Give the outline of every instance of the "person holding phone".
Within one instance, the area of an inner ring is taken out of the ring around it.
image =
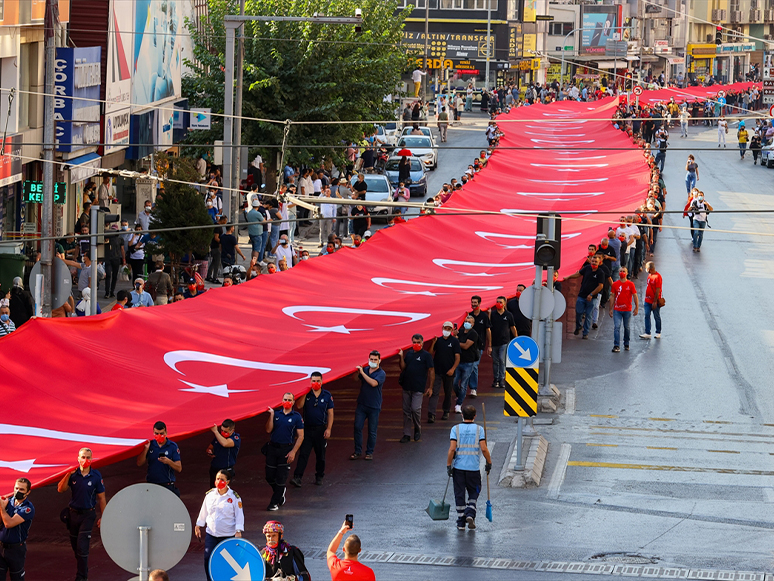
[[[358,561],[358,556],[362,549],[359,537],[354,534],[350,535],[343,544],[344,559],[339,559],[336,555],[344,535],[353,528],[353,520],[352,515],[346,515],[346,520],[329,545],[327,552],[327,562],[332,581],[375,581],[375,575],[372,569]]]
[[[176,486],[176,474],[182,471],[181,457],[178,445],[167,438],[167,428],[164,422],[158,421],[153,425],[154,440],[146,442],[137,457],[137,466],[141,467],[148,463],[146,481],[165,487],[180,497],[180,492]]]

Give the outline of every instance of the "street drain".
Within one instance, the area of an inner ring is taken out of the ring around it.
[[[593,555],[588,559],[592,561],[610,563],[632,565],[640,565],[655,564],[660,560],[656,557],[649,557],[634,553],[619,552],[617,553],[601,553]]]

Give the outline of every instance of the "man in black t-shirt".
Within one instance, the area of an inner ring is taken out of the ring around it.
[[[579,271],[568,277],[565,280],[582,277],[581,285],[576,302],[576,325],[574,334],[578,335],[581,329],[581,324],[583,331],[583,339],[587,339],[591,324],[594,299],[603,289],[606,276],[604,270],[599,268],[601,258],[596,255],[591,258],[590,264],[585,264]]]
[[[359,173],[357,179],[352,186],[352,189],[355,194],[357,199],[364,200],[366,199],[367,183],[364,178],[365,177],[363,173]]]
[[[432,386],[435,378],[434,363],[433,358],[428,352],[423,350],[423,336],[416,333],[412,338],[412,349],[404,354],[403,350],[399,350],[399,362],[401,373],[399,382],[403,390],[403,402],[404,434],[399,443],[406,443],[411,440],[412,428],[415,441],[419,441],[421,437],[421,408],[423,395],[430,396],[433,388],[428,387],[428,371],[430,376],[429,386]]]
[[[237,239],[234,235],[234,225],[227,227],[226,234],[220,235],[221,253],[221,259],[223,266],[231,266],[235,264],[236,260],[236,252],[241,256],[243,260],[246,260],[244,255],[238,245]]]
[[[531,336],[531,331],[532,321],[521,312],[519,305],[519,300],[522,293],[526,287],[522,284],[518,284],[515,297],[509,300],[506,307],[509,312],[513,315],[515,325],[517,332],[517,336]]]
[[[369,210],[364,206],[360,205],[356,205],[351,211],[352,220],[351,231],[361,237],[362,237],[367,230],[370,229],[371,223]]]
[[[606,292],[608,294],[612,285],[611,270],[610,265],[604,259],[604,255],[598,250],[595,256],[599,259],[599,268],[603,273],[604,278],[603,289],[594,299],[592,313],[592,329],[598,329],[599,307],[605,307],[606,303]]]
[[[481,301],[481,296],[475,295],[471,297],[471,312],[467,315],[473,316],[474,320],[473,328],[476,332],[478,336],[477,348],[481,357],[485,351],[489,355],[491,355],[491,322],[488,313],[480,309]],[[469,386],[471,394],[478,388],[478,370],[480,358],[475,361],[470,379]]]
[[[493,388],[504,388],[505,380],[505,370],[507,345],[513,337],[517,336],[517,332],[513,316],[506,308],[507,300],[504,296],[497,297],[496,307],[490,311],[491,327],[491,352],[493,363]]]
[[[428,403],[428,423],[435,423],[437,405],[441,386],[443,387],[444,395],[442,420],[448,419],[451,407],[452,392],[454,375],[461,359],[461,352],[459,340],[453,336],[454,326],[450,321],[445,321],[442,328],[442,336],[436,338],[431,349],[434,360],[435,378],[432,389],[432,394]]]
[[[454,381],[454,386],[457,397],[455,405],[455,413],[461,413],[461,407],[466,395],[474,365],[477,365],[480,355],[478,347],[478,335],[473,327],[475,320],[472,315],[468,315],[465,320],[458,334],[458,339],[460,346],[460,363],[455,374]],[[475,389],[471,389],[470,392],[471,397],[476,397],[477,393]]]

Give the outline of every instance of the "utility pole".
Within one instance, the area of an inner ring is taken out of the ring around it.
[[[423,99],[425,103],[427,103],[428,87],[430,81],[428,60],[429,32],[429,6],[430,0],[425,0],[425,28],[424,33],[425,37],[424,48],[424,68],[426,73],[425,78]]]
[[[235,177],[233,180],[233,188],[238,189],[241,182],[242,154],[241,142],[243,101],[243,78],[245,49],[244,36],[244,23],[242,23],[238,30],[239,37],[238,42],[238,56],[236,65],[237,87],[235,109],[236,107],[236,115],[234,132],[233,163],[233,170]],[[229,222],[235,221],[240,198],[237,192],[233,190],[227,193],[231,199],[231,208],[232,212],[228,215]],[[240,16],[244,16],[245,12],[245,0],[240,0]]]
[[[492,0],[487,0],[487,25],[486,48],[485,80],[485,87],[488,91],[489,87],[490,67],[491,45],[491,4]]]
[[[41,234],[44,239],[41,244],[41,272],[43,276],[42,311],[44,317],[50,317],[52,310],[52,296],[53,272],[52,267],[54,255],[53,227],[54,211],[54,156],[55,134],[54,107],[56,43],[55,37],[59,23],[58,0],[46,0],[45,33],[45,60],[46,58],[44,109],[44,133],[43,196]]]

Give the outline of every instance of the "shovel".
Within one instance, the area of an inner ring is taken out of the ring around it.
[[[450,504],[446,503],[445,500],[451,478],[449,477],[442,500],[439,502],[433,499],[430,500],[426,511],[432,520],[449,520]]]
[[[493,512],[490,497],[489,474],[486,472],[487,497],[486,508],[486,517],[488,521],[493,522]],[[485,442],[486,440],[486,418],[485,405],[482,401],[482,409],[483,419],[485,434]]]

